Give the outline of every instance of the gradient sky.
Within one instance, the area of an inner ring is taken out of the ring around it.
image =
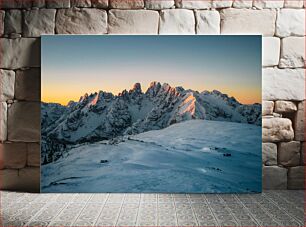
[[[129,90],[137,82],[141,82],[144,92],[152,81],[166,82],[173,86],[182,86],[186,89],[191,89],[199,91],[209,90],[210,91],[215,89],[234,97],[243,104],[261,103],[261,36],[105,36],[95,36],[79,35],[67,36],[62,35],[58,36],[42,36],[42,101],[66,104],[71,100],[78,101],[81,95],[101,90],[117,94],[125,89]]]

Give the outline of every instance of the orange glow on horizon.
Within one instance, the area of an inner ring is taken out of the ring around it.
[[[79,101],[80,97],[86,93],[90,94],[102,90],[106,92],[110,92],[117,95],[125,89],[120,87],[112,88],[109,87],[105,89],[98,88],[98,86],[93,88],[89,89],[85,86],[84,87],[76,86],[67,87],[64,85],[57,85],[51,86],[53,85],[46,86],[42,85],[42,102],[58,103],[62,105],[67,105],[69,101]],[[209,91],[216,90],[228,95],[229,97],[233,97],[241,103],[246,104],[262,103],[261,92],[258,88],[254,87],[233,88],[230,89],[222,86],[218,87],[207,86],[206,88],[196,87],[192,90],[195,90],[201,92],[205,90]],[[148,86],[142,86],[143,93],[147,90]],[[124,88],[127,90],[131,89],[132,85],[130,88]],[[183,88],[188,89],[187,86]]]

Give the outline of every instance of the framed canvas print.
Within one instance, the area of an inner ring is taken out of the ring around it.
[[[262,188],[261,113],[261,36],[100,36],[74,35],[72,36],[43,36],[41,41],[42,51],[41,153],[41,192],[133,192],[138,193],[149,192],[172,193],[260,193]]]

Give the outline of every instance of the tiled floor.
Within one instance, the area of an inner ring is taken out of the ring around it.
[[[266,191],[261,194],[249,195],[245,194],[233,195],[191,194],[34,194],[5,192],[1,192],[1,207],[4,226],[79,226],[157,226],[155,225],[164,226],[304,226],[304,191]]]

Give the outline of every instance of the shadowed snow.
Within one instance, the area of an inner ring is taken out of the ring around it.
[[[133,136],[125,136],[122,142],[112,145],[100,142],[74,148],[62,158],[55,162],[42,166],[42,192],[160,192],[209,193],[218,192],[222,193],[237,192],[261,192],[261,127],[255,125],[238,123],[200,120],[191,120],[172,125],[164,129],[150,131]]]

